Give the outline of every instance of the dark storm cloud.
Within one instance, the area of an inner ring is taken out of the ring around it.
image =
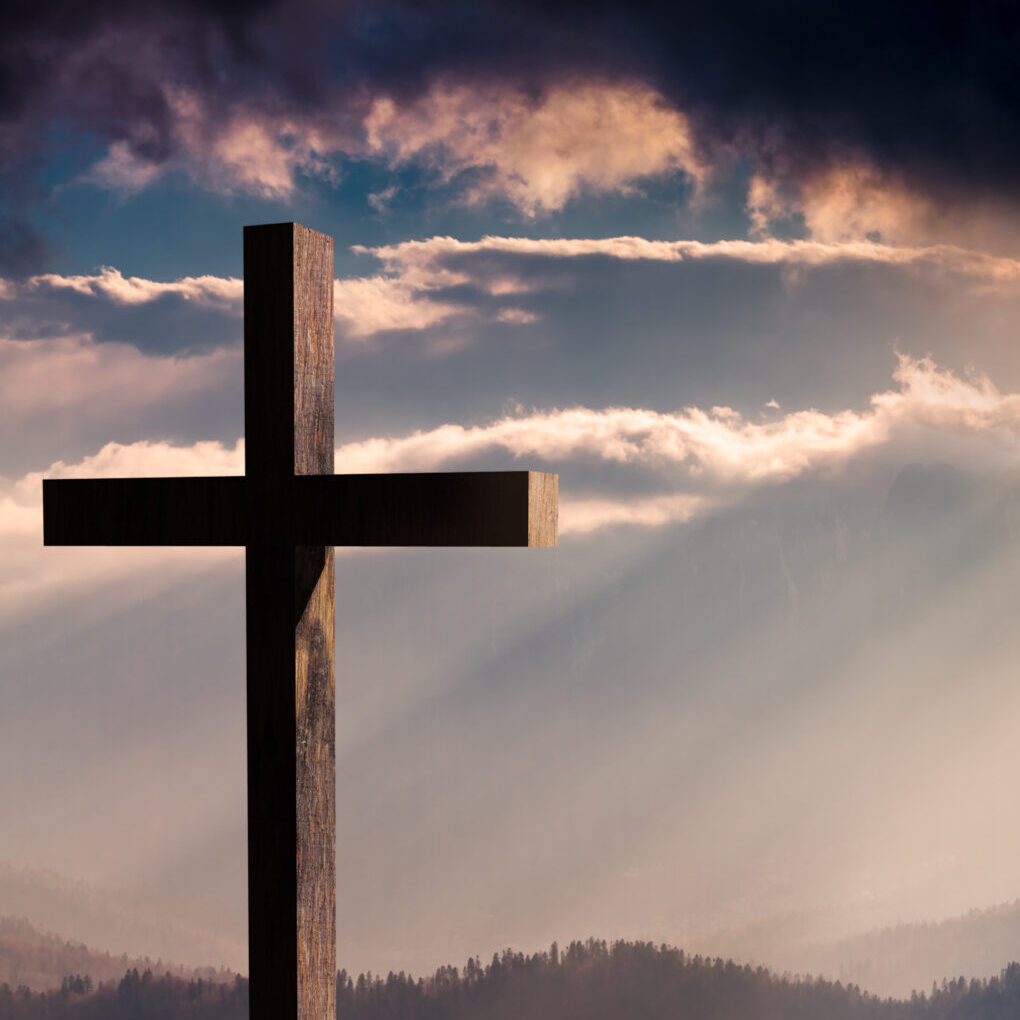
[[[45,263],[48,252],[47,244],[26,220],[0,213],[0,276],[4,276],[18,278],[39,270]]]
[[[1015,57],[1020,41],[1020,8],[1004,2],[940,5],[909,3],[734,2],[692,5],[506,2],[448,3],[257,4],[166,2],[143,7],[111,0],[102,4],[22,3],[8,8],[0,38],[0,174],[31,176],[52,124],[67,125],[127,144],[133,154],[157,166],[183,146],[168,90],[184,89],[202,97],[205,132],[211,137],[231,109],[329,117],[335,125],[381,92],[408,100],[439,80],[511,85],[538,93],[553,83],[586,78],[643,80],[691,117],[696,140],[707,153],[731,144],[780,177],[810,176],[834,160],[865,160],[883,173],[948,202],[961,197],[1014,198],[1020,160],[1020,84]]]
[[[169,150],[169,114],[162,85],[177,79],[213,83],[224,57],[241,64],[253,56],[236,27],[237,5],[180,3],[139,6],[117,0],[85,5],[61,1],[39,4],[19,3],[7,8],[0,45],[0,113],[4,121],[0,151],[7,161],[23,157],[22,143],[41,129],[40,119],[62,119],[112,138],[128,138],[140,153],[157,159]],[[254,2],[247,8],[256,14],[262,5]]]
[[[693,116],[704,143],[750,142],[760,155],[782,163],[795,158],[817,164],[859,148],[883,169],[902,173],[932,187],[1014,190],[1020,143],[1020,86],[1015,57],[1020,39],[1020,10],[1011,3],[827,3],[809,0],[780,3],[727,2],[711,4],[518,3],[447,4],[441,11],[412,4],[369,9],[360,25],[343,40],[343,61],[369,77],[377,67],[388,83],[418,88],[434,73],[470,76],[514,76],[534,85],[576,74],[634,77],[645,80]]]

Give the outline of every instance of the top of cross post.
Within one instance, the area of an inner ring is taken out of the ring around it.
[[[296,223],[255,225],[244,228],[244,305],[246,475],[257,482],[303,474],[333,474],[334,341],[333,336],[333,238]]]

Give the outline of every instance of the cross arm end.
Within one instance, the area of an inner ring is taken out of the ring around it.
[[[557,545],[558,475],[525,471],[471,472],[340,475],[305,475],[294,478],[296,545],[366,546],[481,546],[502,547],[553,546]]]
[[[528,471],[528,547],[556,547],[558,543],[558,475],[554,473]]]

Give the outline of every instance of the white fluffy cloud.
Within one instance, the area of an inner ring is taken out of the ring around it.
[[[429,328],[467,310],[451,302],[429,298],[428,288],[416,287],[411,281],[395,276],[376,275],[371,277],[349,278],[334,281],[334,307],[336,320],[342,324],[347,338],[358,342],[385,330],[419,330]]]
[[[166,441],[144,441],[128,444],[113,442],[105,444],[97,453],[72,464],[57,460],[44,471],[28,473],[14,485],[14,495],[23,506],[39,502],[43,478],[69,479],[73,478],[174,477],[237,475],[244,473],[244,440],[239,438],[233,446],[214,441],[202,441],[186,446],[172,444]]]
[[[957,456],[963,464],[1015,469],[1020,466],[1020,393],[1003,393],[986,377],[961,378],[926,359],[900,357],[893,388],[873,396],[868,410],[828,414],[812,409],[791,412],[765,421],[750,421],[729,408],[689,408],[670,413],[638,408],[576,408],[515,413],[476,427],[453,424],[404,436],[371,438],[336,449],[337,471],[350,473],[447,470],[480,466],[510,456],[524,465],[562,471],[560,533],[568,538],[615,526],[657,527],[702,516],[731,504],[759,486],[780,484],[807,473],[839,468],[856,456],[885,447],[893,454],[913,456],[911,444],[943,459]],[[244,447],[241,439],[232,446],[209,441],[183,446],[161,441],[110,444],[76,463],[57,462],[8,484],[0,499],[0,612],[13,616],[57,595],[133,578],[171,579],[237,558],[236,549],[45,549],[42,544],[41,483],[42,477],[109,477],[237,474],[243,471]],[[593,462],[630,472],[626,484],[572,492],[571,477],[582,478]]]
[[[375,276],[338,281],[336,295],[337,318],[345,323],[346,335],[361,340],[382,329],[427,329],[458,316],[483,320],[482,312],[439,295],[455,287],[465,287],[501,305],[491,318],[504,323],[526,324],[536,321],[536,314],[515,304],[521,296],[548,286],[540,274],[524,272],[540,260],[563,261],[595,257],[624,262],[642,261],[677,264],[711,260],[806,269],[843,264],[884,265],[910,272],[932,272],[957,279],[964,288],[1014,295],[1020,288],[1020,260],[945,244],[901,246],[866,240],[839,241],[759,239],[706,242],[691,240],[661,241],[627,235],[598,239],[574,238],[542,239],[488,236],[474,242],[439,236],[376,247],[353,246],[356,253],[374,256],[382,262],[383,272]]]
[[[756,168],[749,182],[745,207],[755,236],[768,236],[777,225],[798,217],[813,240],[829,242],[875,238],[900,245],[951,239],[964,246],[1011,250],[1017,224],[1017,209],[999,200],[975,198],[953,204],[877,167],[860,154],[847,153],[812,174],[763,158],[759,147],[713,141],[710,152],[696,146],[688,116],[643,82],[574,81],[557,84],[536,95],[510,86],[468,87],[449,80],[437,83],[417,99],[402,102],[389,95],[339,97],[332,111],[312,113],[239,104],[213,113],[199,94],[170,84],[162,89],[174,154],[167,160],[148,160],[124,141],[115,141],[83,177],[85,181],[126,194],[138,193],[174,173],[186,175],[194,185],[222,194],[246,193],[273,200],[290,200],[304,178],[339,182],[344,160],[376,160],[395,170],[411,165],[424,169],[435,181],[456,187],[454,201],[474,206],[495,199],[510,203],[528,218],[557,211],[579,195],[633,194],[644,180],[683,175],[699,203],[709,181],[731,172],[741,156]],[[367,197],[368,203],[381,212],[401,189],[396,182]]]
[[[825,243],[845,242],[873,238],[894,245],[920,245],[949,241],[962,246],[1004,251],[1014,251],[1018,209],[999,200],[970,197],[953,203],[914,187],[901,177],[884,173],[866,161],[849,159],[805,177],[782,170],[756,172],[749,182],[746,205],[754,236],[767,237],[776,226],[799,216],[811,239]]]
[[[472,279],[466,257],[482,257],[492,254],[533,258],[568,259],[597,256],[624,261],[648,261],[678,263],[691,260],[728,260],[754,264],[778,264],[808,267],[855,262],[883,264],[893,266],[931,266],[988,284],[1020,284],[1020,260],[947,245],[901,246],[865,240],[852,241],[780,240],[774,238],[704,242],[693,240],[660,241],[631,236],[596,239],[540,239],[488,236],[476,242],[461,241],[451,237],[439,237],[372,248],[357,246],[353,250],[378,257],[390,273],[394,273],[420,290],[465,283]],[[505,275],[490,281],[490,293],[512,293],[527,289],[522,281]]]
[[[87,337],[72,335],[26,342],[0,338],[0,405],[4,410],[5,427],[0,434],[17,425],[24,427],[74,407],[78,423],[117,420],[170,403],[177,403],[197,395],[218,393],[241,377],[241,352],[222,348],[187,358],[149,357],[131,345],[93,342]]]
[[[641,178],[683,172],[695,183],[702,183],[708,170],[695,150],[686,118],[645,85],[576,83],[554,87],[537,98],[516,91],[495,88],[487,90],[440,84],[412,104],[401,107],[388,97],[375,100],[365,121],[369,152],[385,157],[395,166],[413,162],[431,167],[446,181],[469,170],[476,174],[464,184],[463,200],[474,204],[496,197],[510,201],[528,216],[561,209],[570,199],[584,193],[629,193]]]
[[[870,410],[829,414],[813,409],[792,412],[765,422],[749,421],[730,408],[688,408],[671,413],[631,408],[592,409],[581,407],[510,415],[482,426],[447,425],[402,437],[374,438],[345,445],[336,451],[337,470],[354,473],[445,469],[500,453],[552,467],[593,460],[645,468],[676,489],[672,494],[621,499],[608,496],[573,503],[566,488],[560,526],[565,534],[623,522],[655,525],[689,518],[692,514],[737,499],[752,486],[782,483],[808,472],[839,466],[854,456],[924,430],[937,438],[931,447],[948,456],[947,440],[977,443],[965,449],[968,464],[979,457],[999,467],[1020,465],[1020,394],[1002,394],[986,376],[965,379],[939,368],[929,359],[913,359],[901,354],[894,376],[897,387],[872,397]]]
[[[1020,468],[1020,393],[1001,393],[987,377],[962,378],[925,359],[899,358],[894,387],[873,397],[869,409],[828,414],[810,409],[752,422],[729,408],[689,408],[670,413],[634,408],[584,408],[514,413],[477,427],[452,424],[404,436],[371,438],[336,449],[337,470],[348,473],[446,470],[483,465],[508,454],[527,465],[562,471],[561,534],[575,536],[618,525],[655,527],[692,518],[729,505],[756,487],[783,483],[804,474],[840,467],[858,455],[887,446],[893,453],[919,441],[938,457],[958,456],[964,464]],[[6,551],[0,571],[0,609],[24,605],[61,586],[92,583],[153,569],[200,570],[230,550],[43,550],[41,536],[41,478],[231,474],[243,471],[243,440],[231,446],[212,441],[186,446],[150,441],[131,444],[108,443],[99,452],[73,464],[58,462],[13,482],[0,500],[0,545]],[[573,495],[570,482],[594,462],[637,471],[634,495],[620,495],[621,486]]]
[[[55,291],[66,290],[93,297],[104,298],[116,304],[135,305],[147,303],[168,295],[174,295],[199,305],[234,311],[240,314],[243,297],[243,281],[237,278],[206,275],[198,277],[184,277],[175,281],[161,282],[135,276],[126,277],[115,267],[102,267],[98,274],[82,275],[41,274],[30,278],[24,285],[24,290],[40,292],[50,289]],[[0,291],[0,298],[14,296],[17,291],[11,283],[6,293]]]
[[[685,522],[707,509],[707,501],[698,495],[669,493],[665,495],[631,498],[566,498],[561,508],[560,533],[569,536],[583,535],[608,527],[619,526],[659,527],[667,524]]]
[[[354,252],[377,258],[383,270],[375,275],[337,279],[334,285],[335,314],[345,339],[358,343],[387,330],[428,330],[458,318],[478,324],[487,321],[524,326],[537,320],[534,311],[517,306],[521,296],[545,286],[539,275],[522,271],[536,260],[566,261],[594,257],[626,262],[642,261],[678,264],[693,261],[713,260],[808,269],[835,264],[879,264],[911,271],[932,271],[957,278],[964,286],[1014,295],[1020,287],[1020,260],[948,245],[900,246],[870,241],[784,241],[772,238],[703,242],[691,240],[659,241],[636,237],[538,239],[488,236],[476,241],[462,241],[449,237],[435,237],[370,248],[355,245]],[[244,281],[234,277],[198,276],[163,282],[124,274],[118,269],[106,266],[96,273],[75,275],[41,274],[21,283],[0,280],[0,302],[74,294],[117,305],[138,306],[172,295],[200,308],[241,316]],[[465,287],[487,300],[486,310],[449,297],[449,288]]]
[[[189,446],[147,441],[131,444],[108,443],[97,453],[71,465],[58,461],[43,471],[31,472],[15,482],[0,499],[0,615],[13,620],[52,597],[73,597],[77,592],[101,586],[120,586],[136,578],[151,591],[172,583],[180,577],[238,559],[239,551],[231,548],[170,548],[114,549],[99,547],[44,548],[42,538],[42,478],[161,476],[204,474],[235,474],[243,470],[243,440],[231,447],[214,442],[202,442]],[[121,593],[111,588],[113,598],[129,597],[134,590],[131,585]]]
[[[338,154],[356,147],[338,120],[236,106],[225,119],[211,117],[200,95],[172,86],[163,91],[177,154],[168,161],[153,162],[135,154],[126,142],[115,142],[85,176],[84,180],[128,195],[143,190],[173,171],[186,174],[197,185],[222,194],[247,193],[270,199],[287,199],[293,194],[299,174],[336,180]]]
[[[473,204],[496,198],[508,200],[529,216],[561,208],[580,193],[630,193],[641,179],[683,172],[697,185],[704,181],[708,170],[694,148],[686,116],[668,106],[657,92],[641,84],[579,82],[555,86],[536,99],[520,90],[494,87],[486,91],[442,83],[406,106],[385,95],[366,100],[362,121],[356,111],[360,104],[338,102],[335,116],[239,106],[214,118],[199,95],[173,86],[163,89],[176,152],[168,162],[153,162],[138,155],[123,141],[114,143],[85,176],[85,181],[130,194],[152,186],[170,172],[184,173],[197,185],[222,193],[243,192],[277,200],[291,197],[301,175],[337,181],[343,157],[380,159],[394,168],[411,163],[428,168],[443,182],[470,171],[460,199]],[[382,206],[393,189],[385,189],[373,202]]]

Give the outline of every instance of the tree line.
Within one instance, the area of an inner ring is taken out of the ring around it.
[[[414,979],[404,974],[349,976],[342,970],[338,979],[338,1017],[342,1020],[542,1020],[744,1020],[750,1016],[758,1020],[1016,1020],[1020,1015],[1020,964],[1010,964],[999,977],[982,981],[959,978],[903,1000],[882,999],[864,992],[856,985],[798,975],[777,975],[764,968],[685,954],[681,949],[644,942],[591,940],[571,943],[562,953],[554,942],[549,951],[530,955],[506,950],[484,966],[475,958],[462,970],[443,966],[430,979]]]
[[[12,990],[24,986],[38,992],[51,989],[67,977],[88,975],[95,984],[111,980],[117,983],[127,971],[136,968],[141,972],[149,969],[155,974],[171,973],[180,978],[219,982],[233,980],[233,973],[222,968],[202,967],[186,967],[159,959],[143,958],[129,958],[127,954],[117,956],[91,949],[81,941],[73,941],[41,930],[23,917],[0,917],[0,985],[6,983]]]
[[[74,974],[64,978],[59,989],[37,994],[24,985],[12,990],[7,983],[0,984],[0,1018],[7,1020],[149,1020],[246,1020],[248,1013],[248,981],[237,974],[232,982],[209,981],[200,977],[188,979],[166,972],[159,977],[148,969],[140,972],[134,966],[118,981],[106,981],[94,986],[90,975]]]
[[[1020,964],[1012,963],[997,977],[985,980],[950,979],[906,1000],[881,999],[852,984],[796,975],[777,975],[764,968],[690,955],[664,944],[592,940],[529,955],[506,950],[484,965],[475,957],[462,968],[443,966],[427,979],[391,973],[384,977],[367,973],[355,978],[342,969],[337,977],[337,1020],[564,1020],[793,1020],[1016,1020],[1020,1015]],[[118,981],[94,983],[88,975],[68,975],[59,988],[42,994],[0,983],[0,1020],[64,1020],[244,1020],[248,1014],[248,982],[238,974],[230,982],[211,982],[132,968]]]

